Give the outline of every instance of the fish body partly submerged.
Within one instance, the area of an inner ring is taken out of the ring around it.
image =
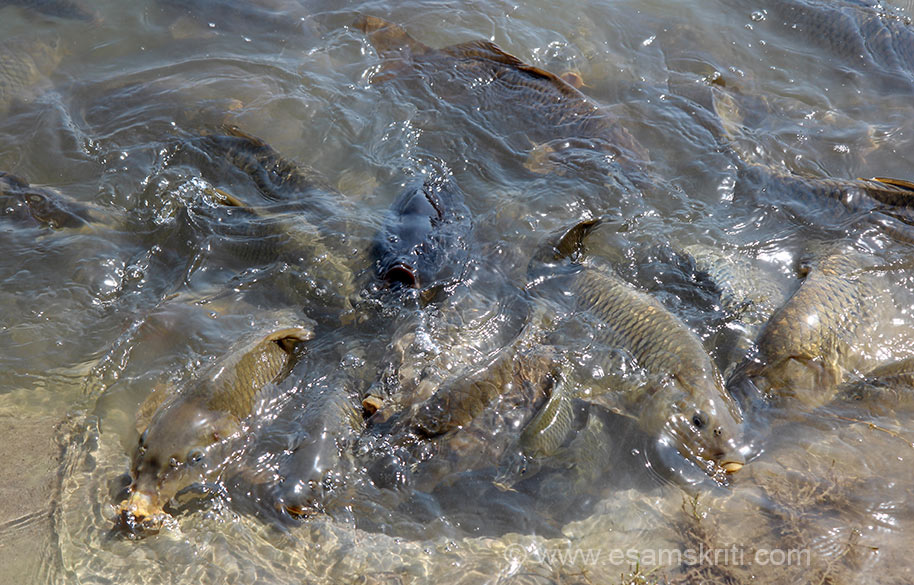
[[[464,201],[464,194],[449,177],[433,177],[412,185],[405,189],[393,204],[389,216],[375,244],[376,274],[390,285],[399,284],[421,290],[450,283],[462,276],[469,260],[469,234],[472,229],[470,213]]]
[[[293,298],[309,297],[336,307],[349,307],[348,295],[354,291],[353,271],[343,257],[350,252],[337,244],[341,238],[324,237],[323,226],[336,220],[346,203],[344,198],[327,184],[317,171],[285,157],[262,140],[234,128],[227,128],[227,134],[197,136],[180,142],[170,158],[170,164],[189,165],[215,186],[228,175],[240,172],[258,191],[250,196],[257,201],[248,201],[218,188],[209,189],[217,205],[199,206],[184,210],[194,238],[212,231],[212,239],[207,246],[224,253],[247,269],[255,265],[285,264],[296,267],[294,271],[282,271],[276,288]],[[333,225],[325,233],[345,233],[347,226]],[[216,240],[223,245],[211,246]]]
[[[28,97],[30,91],[56,69],[62,58],[59,40],[48,41],[41,39],[12,39],[0,43],[0,113],[6,112],[14,101]]]
[[[772,270],[767,270],[761,265],[742,253],[699,244],[684,247],[681,253],[690,259],[697,274],[707,276],[719,295],[719,305],[727,315],[728,321],[721,337],[725,341],[717,344],[721,368],[738,363],[744,359],[751,349],[761,329],[771,316],[785,301],[787,294],[782,278]]]
[[[81,3],[74,0],[0,0],[0,6],[7,5],[16,5],[41,14],[54,17],[91,22],[96,20],[97,16]]]
[[[609,153],[618,158],[626,170],[635,171],[647,156],[627,131],[618,124],[609,113],[562,78],[542,69],[527,64],[500,49],[493,43],[484,40],[472,41],[440,49],[431,48],[414,39],[401,27],[376,17],[363,16],[354,25],[364,31],[377,51],[386,61],[385,69],[392,77],[408,71],[428,79],[422,86],[430,89],[444,101],[465,106],[466,110],[486,116],[495,124],[501,124],[506,134],[522,135],[530,142],[518,146],[533,154],[532,146],[539,151],[554,151],[577,147]]]
[[[241,345],[224,358],[218,361],[182,392],[170,397],[153,394],[142,407],[137,427],[142,425],[146,416],[150,416],[148,424],[142,432],[132,466],[133,481],[128,499],[121,505],[120,521],[129,531],[140,532],[157,530],[166,517],[164,509],[177,494],[186,488],[215,481],[234,456],[233,451],[245,420],[254,410],[260,391],[267,385],[278,381],[290,371],[293,345],[312,336],[309,329],[297,326],[275,331],[265,337]]]
[[[881,291],[881,276],[873,269],[878,262],[873,256],[856,250],[838,248],[813,264],[800,287],[764,326],[757,342],[757,352],[738,368],[731,383],[738,384],[747,379],[760,391],[770,398],[794,398],[811,405],[822,404],[830,399],[845,373],[859,367],[862,357],[861,344],[877,322],[886,302]]]
[[[675,443],[680,453],[717,479],[741,468],[745,461],[742,451],[742,416],[737,405],[723,387],[721,376],[698,337],[658,301],[611,274],[586,267],[575,275],[569,289],[576,299],[577,308],[594,316],[600,325],[594,335],[600,351],[621,352],[635,369],[644,374],[629,380],[611,375],[608,387],[590,387],[590,399],[623,414],[633,416],[644,430],[656,438],[669,437]]]
[[[54,229],[83,229],[91,225],[106,222],[108,214],[90,205],[70,199],[53,189],[46,187],[33,186],[19,177],[0,171],[0,214],[22,224],[27,224]]]
[[[858,403],[863,407],[879,415],[895,415],[902,410],[910,412],[914,404],[914,357],[909,357],[904,359],[884,364],[872,369],[859,379],[846,382],[839,386],[837,396],[841,400]]]
[[[321,510],[343,481],[343,462],[348,449],[354,442],[364,426],[363,414],[356,410],[345,382],[331,376],[309,388],[300,398],[304,404],[296,423],[300,438],[290,454],[280,465],[278,472],[280,480],[276,487],[274,506],[280,512],[284,511],[292,516],[299,517]]]

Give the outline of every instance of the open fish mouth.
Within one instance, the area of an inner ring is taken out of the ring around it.
[[[383,275],[384,280],[391,284],[397,283],[410,288],[419,288],[419,280],[417,271],[411,266],[402,262],[397,262],[387,269]]]

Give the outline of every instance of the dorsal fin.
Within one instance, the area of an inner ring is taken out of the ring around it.
[[[881,177],[874,177],[869,180],[901,188],[907,190],[914,191],[914,182],[909,181],[905,180]]]
[[[563,78],[541,68],[528,64],[499,48],[495,43],[484,40],[475,40],[440,49],[442,53],[458,58],[485,60],[514,68],[527,74],[547,81],[563,94],[576,99],[588,99],[580,91]]]
[[[250,134],[240,129],[237,125],[226,124],[221,127],[226,134],[227,135],[244,139],[251,143],[253,146],[260,147],[268,147],[268,145],[260,138]]]
[[[372,44],[383,58],[406,50],[413,55],[423,55],[433,50],[410,36],[402,27],[378,17],[362,15],[353,23],[354,27],[364,32],[369,38]]]

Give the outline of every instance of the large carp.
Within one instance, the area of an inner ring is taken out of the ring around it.
[[[592,316],[599,322],[592,351],[605,353],[604,367],[610,375],[600,380],[581,380],[564,371],[554,352],[538,349],[540,333],[529,332],[513,347],[507,349],[472,375],[456,377],[440,387],[429,399],[415,406],[409,422],[422,436],[433,437],[462,428],[513,387],[524,383],[540,387],[549,397],[527,423],[518,441],[521,463],[554,453],[568,438],[573,425],[572,398],[578,398],[605,406],[619,413],[635,418],[646,432],[660,440],[672,441],[680,453],[719,481],[745,464],[742,440],[742,416],[737,405],[723,388],[722,377],[697,337],[658,301],[615,276],[589,267],[569,276],[558,277],[553,283],[573,297],[577,312]],[[624,355],[629,367],[642,372],[643,376],[619,376],[611,362],[618,353]]]
[[[608,383],[591,381],[584,384],[584,397],[637,420],[640,427],[653,437],[672,440],[680,453],[718,480],[742,467],[745,462],[741,411],[724,388],[722,377],[698,337],[656,299],[606,271],[586,267],[574,276],[570,286],[578,311],[592,315],[599,325],[594,333],[595,351],[607,352],[606,358],[618,353],[637,375],[629,376],[614,374],[611,367],[606,367]]]
[[[764,326],[757,342],[757,351],[738,367],[729,384],[738,386],[750,382],[750,396],[756,389],[768,398],[794,398],[809,405],[820,405],[829,400],[847,372],[852,372],[864,364],[866,338],[879,321],[888,305],[884,292],[884,279],[880,273],[878,258],[852,248],[838,247],[813,262],[800,287]]]
[[[137,425],[139,431],[144,425],[133,460],[131,474],[133,479],[128,499],[121,504],[119,520],[121,526],[134,534],[158,530],[167,516],[164,509],[179,492],[192,487],[217,481],[226,467],[237,455],[236,451],[243,438],[246,421],[257,405],[264,387],[281,380],[291,369],[294,344],[311,338],[311,330],[301,325],[275,330],[265,337],[253,335],[254,339],[241,342],[225,357],[216,362],[180,392],[170,396],[160,389],[153,393],[141,407]]]
[[[180,141],[169,155],[168,164],[194,166],[194,171],[216,185],[208,190],[217,205],[189,207],[183,211],[188,229],[193,230],[187,239],[213,234],[207,248],[227,253],[226,261],[237,261],[244,270],[257,265],[273,265],[278,267],[277,288],[293,298],[309,297],[332,307],[350,307],[348,295],[355,291],[352,268],[345,263],[345,256],[351,254],[339,234],[350,236],[348,226],[336,224],[346,206],[345,199],[327,184],[317,171],[283,156],[261,139],[229,126],[225,134],[197,136]],[[220,189],[218,185],[233,173],[253,184],[257,192],[250,201]],[[294,271],[286,270],[283,265],[294,267]],[[213,245],[217,239],[223,245]]]
[[[395,201],[374,246],[376,275],[391,285],[397,284],[428,291],[431,287],[444,286],[463,278],[469,259],[468,235],[472,228],[470,213],[464,201],[464,195],[455,182],[446,176],[437,175],[407,187]]]
[[[439,49],[431,48],[413,38],[401,27],[373,16],[363,16],[356,21],[355,27],[365,32],[374,47],[383,59],[388,77],[411,73],[423,81],[422,86],[444,102],[461,105],[465,111],[486,117],[486,124],[511,140],[520,139],[514,146],[519,150],[533,156],[578,148],[609,154],[632,181],[639,176],[641,164],[648,156],[626,130],[618,124],[612,115],[559,76],[525,63],[488,41],[477,40]]]
[[[294,517],[305,516],[323,509],[334,494],[345,482],[346,460],[351,447],[361,432],[364,425],[362,414],[354,405],[350,391],[350,384],[338,376],[331,375],[317,381],[301,391],[298,398],[302,405],[300,414],[294,418],[298,437],[297,443],[283,460],[278,469],[279,480],[274,489],[272,505],[280,513],[284,512]]]
[[[818,45],[829,53],[828,57],[842,60],[845,65],[859,70],[868,84],[877,83],[886,91],[911,90],[914,71],[914,33],[908,23],[882,4],[856,0],[841,0],[830,2],[814,2],[806,0],[766,0],[755,7],[766,15],[771,27],[782,31],[783,35],[801,39],[801,43]]]

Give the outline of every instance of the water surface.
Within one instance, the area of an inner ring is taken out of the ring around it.
[[[135,410],[157,384],[180,384],[220,356],[241,332],[268,325],[283,310],[315,318],[319,330],[297,379],[285,383],[293,395],[335,375],[355,394],[364,395],[391,379],[393,384],[438,384],[420,372],[460,372],[511,342],[530,305],[528,265],[551,237],[586,219],[606,220],[587,238],[588,258],[614,267],[634,285],[655,295],[697,333],[724,372],[735,365],[718,299],[661,252],[700,242],[762,266],[789,292],[800,286],[795,267],[801,256],[831,242],[849,242],[898,268],[885,272],[886,316],[871,339],[865,367],[913,356],[911,246],[832,202],[799,197],[752,181],[746,168],[821,178],[914,177],[914,63],[910,3],[871,5],[856,2],[610,1],[527,3],[220,1],[94,2],[95,21],[60,19],[0,5],[0,31],[10,48],[38,42],[54,50],[53,62],[0,105],[0,170],[55,189],[106,218],[82,230],[56,229],[1,218],[0,412],[6,450],[0,539],[7,582],[52,583],[552,582],[893,583],[912,579],[909,545],[914,527],[914,437],[910,393],[886,407],[838,400],[816,409],[790,405],[747,414],[753,459],[726,487],[715,484],[624,419],[606,412],[607,445],[572,468],[556,466],[504,493],[493,486],[493,458],[516,431],[492,412],[442,446],[438,465],[422,469],[406,487],[387,486],[371,473],[371,440],[350,458],[347,480],[322,513],[302,521],[278,522],[242,496],[216,496],[185,507],[167,531],[136,542],[111,532],[136,439]],[[637,177],[612,157],[584,148],[556,164],[538,166],[529,137],[540,134],[506,104],[490,110],[446,102],[430,87],[385,75],[381,57],[354,23],[360,15],[382,16],[433,48],[484,38],[527,63],[558,74],[575,72],[589,96],[640,146]],[[234,124],[323,175],[339,194],[330,214],[275,212],[312,245],[318,233],[331,261],[238,257],[212,194],[214,187],[262,203],[249,178],[177,158],[176,143]],[[374,293],[371,248],[403,186],[444,173],[463,190],[472,219],[472,261],[463,286],[426,308]],[[571,323],[552,339],[581,376],[602,377],[601,358],[585,323]],[[888,54],[871,29],[848,26],[859,15],[881,17],[897,42]],[[290,406],[276,416],[290,428],[300,415]],[[287,291],[288,279],[315,284]],[[279,445],[276,430],[260,446]]]

